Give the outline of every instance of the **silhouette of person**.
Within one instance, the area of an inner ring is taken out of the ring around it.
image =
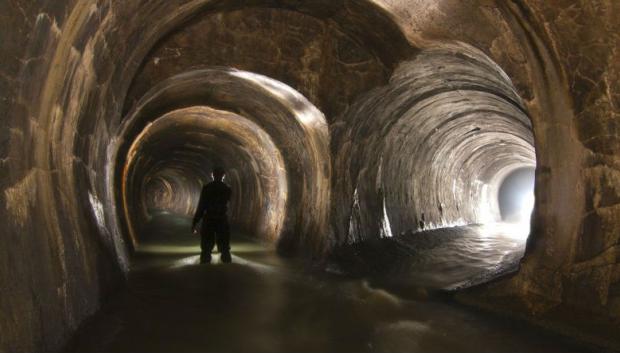
[[[231,188],[223,182],[225,172],[223,168],[215,167],[212,172],[213,181],[203,186],[201,192],[197,209],[193,220],[192,229],[194,234],[197,234],[197,224],[202,218],[203,222],[201,232],[201,252],[200,263],[211,263],[211,254],[217,238],[217,244],[221,257],[222,262],[228,263],[231,262],[230,246],[230,236],[229,225],[227,217],[227,205],[231,196]]]

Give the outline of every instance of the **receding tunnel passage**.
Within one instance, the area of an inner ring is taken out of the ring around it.
[[[0,223],[0,352],[92,351],[421,352],[582,352],[620,349],[620,177],[618,1],[475,0],[459,1],[384,0],[96,0],[0,1]],[[213,218],[193,222],[202,187],[221,174],[214,167],[222,167],[232,196],[225,207],[229,188],[220,184]],[[232,233],[232,255],[227,252],[228,222]],[[207,237],[213,229],[221,236],[217,242]],[[219,247],[209,255],[210,241]]]
[[[231,205],[231,223],[235,229],[259,238],[276,242],[279,236],[285,219],[288,189],[285,164],[282,155],[267,133],[252,121],[235,114],[203,107],[192,107],[169,112],[148,125],[138,136],[131,146],[123,177],[125,210],[126,217],[130,223],[132,238],[136,246],[139,241],[140,225],[147,223],[153,210],[165,211],[192,217],[195,210],[202,185],[211,181],[210,172],[214,165],[222,165],[228,172],[227,182],[236,190]]]
[[[470,47],[454,45],[425,50],[413,61],[401,64],[394,74],[389,85],[375,90],[358,101],[342,119],[352,122],[335,131],[332,143],[336,155],[335,164],[348,166],[336,170],[335,189],[337,193],[334,212],[340,216],[334,218],[339,237],[350,242],[375,237],[379,235],[390,236],[423,229],[501,221],[497,198],[498,189],[506,173],[519,167],[535,165],[535,152],[531,124],[522,102],[504,73],[482,53]]]
[[[276,243],[281,251],[293,253],[302,245],[306,253],[320,252],[326,242],[330,163],[326,157],[328,148],[327,126],[323,115],[300,94],[284,84],[261,75],[237,70],[219,68],[193,71],[172,77],[156,86],[148,92],[124,121],[123,134],[116,151],[117,160],[116,167],[117,182],[123,189],[118,198],[123,200],[127,228],[133,243],[137,245],[136,227],[147,219],[143,186],[146,178],[167,168],[175,168],[187,177],[194,180],[194,193],[200,192],[195,186],[208,183],[210,170],[215,165],[222,165],[228,172],[228,180],[235,191],[231,205],[231,218],[234,227],[250,235]],[[186,198],[185,205],[195,205],[196,199]]]
[[[166,211],[181,214],[190,214],[195,205],[196,192],[200,186],[193,183],[196,179],[189,179],[185,170],[174,168],[167,168],[144,178],[144,184],[142,188],[143,195],[143,206],[147,211],[148,214],[158,211]]]
[[[350,248],[344,245],[333,258],[345,272],[379,274],[410,277],[413,283],[429,287],[448,288],[471,286],[516,269],[524,250],[529,228],[519,224],[497,224],[503,221],[498,195],[505,179],[515,169],[536,167],[535,150],[531,122],[523,103],[505,73],[483,53],[471,47],[459,44],[448,44],[427,49],[411,61],[402,63],[395,71],[388,85],[372,91],[357,101],[341,119],[351,122],[334,132],[332,144],[336,157],[333,163],[347,167],[336,169],[334,210],[337,233],[343,244],[355,244]]]

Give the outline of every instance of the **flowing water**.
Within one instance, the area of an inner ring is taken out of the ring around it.
[[[212,265],[198,265],[198,239],[188,234],[190,220],[170,215],[164,215],[154,220],[147,230],[154,241],[141,247],[135,256],[126,288],[118,292],[78,333],[66,350],[81,352],[386,352],[584,352],[583,347],[575,346],[565,339],[533,328],[523,323],[505,320],[461,306],[448,300],[406,299],[362,277],[337,276],[304,270],[302,264],[278,257],[270,246],[235,237],[232,245],[233,264],[221,264],[217,254]],[[435,275],[418,277],[437,287],[456,282],[480,269],[496,267],[498,261],[520,257],[523,242],[510,243],[491,238],[484,240],[460,240],[453,236],[444,236],[445,240],[437,242],[425,241],[426,249],[415,249],[407,254],[427,253],[420,259],[399,262],[398,271],[434,269]],[[408,239],[396,247],[414,246]],[[439,276],[441,271],[449,271],[449,276]],[[461,242],[450,245],[448,239]],[[472,234],[482,231],[473,227]],[[490,250],[498,245],[502,250]]]
[[[474,225],[435,229],[402,236],[371,240],[342,247],[334,253],[329,271],[338,273],[389,279],[421,288],[444,290],[451,290],[463,288],[488,281],[492,278],[518,270],[519,260],[523,257],[529,229],[519,224],[497,223],[486,225]]]

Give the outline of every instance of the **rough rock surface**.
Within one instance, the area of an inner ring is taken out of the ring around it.
[[[8,0],[0,2],[0,351],[56,351],[81,322],[98,308],[101,299],[123,280],[131,237],[126,232],[120,173],[125,155],[118,159],[113,147],[131,142],[144,126],[125,137],[122,123],[154,85],[173,76],[214,65],[234,67],[267,75],[300,92],[327,116],[330,146],[310,146],[313,151],[323,151],[323,155],[302,151],[315,140],[307,130],[293,123],[291,138],[284,124],[276,134],[263,127],[284,157],[289,188],[299,182],[299,191],[288,196],[287,211],[307,206],[290,203],[290,197],[308,197],[314,213],[291,220],[294,229],[316,229],[293,242],[311,245],[309,252],[317,256],[348,240],[345,226],[352,220],[344,215],[361,208],[358,224],[364,237],[379,237],[415,227],[423,211],[426,221],[444,225],[462,217],[467,223],[478,217],[466,199],[454,203],[414,198],[415,186],[388,181],[393,190],[381,187],[384,180],[368,179],[367,188],[356,193],[351,180],[341,180],[339,172],[381,174],[356,167],[397,167],[427,135],[416,129],[416,134],[402,134],[409,111],[399,109],[362,133],[381,142],[385,138],[401,143],[366,150],[353,170],[335,159],[349,160],[341,133],[370,118],[365,116],[363,97],[381,100],[378,94],[398,87],[409,65],[447,44],[475,48],[508,75],[515,89],[492,89],[517,94],[524,104],[507,103],[505,97],[493,103],[504,107],[513,117],[505,121],[520,121],[521,106],[530,118],[536,154],[536,209],[533,230],[520,271],[514,276],[462,295],[467,300],[556,326],[571,327],[586,338],[620,348],[616,333],[620,316],[620,3],[610,0],[382,0],[383,1],[155,0],[152,1]],[[417,180],[440,180],[451,175],[445,164],[451,157],[433,161],[430,176],[422,168],[408,171]],[[532,162],[529,129],[519,128],[516,136],[527,144],[514,144],[517,154]],[[270,110],[273,99],[254,106],[254,111],[225,109],[252,121]],[[428,185],[427,195],[442,195],[444,183]],[[579,325],[584,317],[600,329],[588,331]],[[400,207],[417,200],[411,215]],[[322,176],[296,180],[292,174]],[[385,149],[383,163],[378,163],[376,153]],[[350,185],[342,190],[327,185]]]

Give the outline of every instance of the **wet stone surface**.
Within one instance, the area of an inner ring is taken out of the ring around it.
[[[503,320],[464,308],[445,300],[408,300],[369,284],[369,280],[302,271],[299,263],[279,258],[270,247],[246,240],[237,235],[232,245],[233,263],[229,265],[220,264],[218,255],[214,255],[214,263],[210,265],[197,265],[197,239],[188,233],[190,219],[163,214],[150,224],[151,242],[143,246],[135,257],[127,288],[116,295],[78,334],[69,347],[70,352],[133,352],[140,351],[163,352],[376,352],[579,352],[584,351],[557,337],[548,335],[523,324]]]
[[[330,259],[331,271],[362,276],[372,276],[383,282],[392,282],[402,286],[409,286],[432,290],[450,290],[466,288],[518,270],[519,261],[523,257],[528,230],[519,224],[498,223],[487,225],[475,225],[436,229],[388,238],[370,240],[340,247],[334,251]]]
[[[286,0],[120,0],[98,1],[64,0],[0,1],[0,180],[0,352],[56,351],[119,285],[128,266],[126,235],[112,175],[123,162],[109,157],[109,147],[125,137],[118,131],[124,113],[151,85],[175,74],[212,65],[234,66],[264,73],[299,90],[325,113],[331,125],[324,141],[331,141],[337,148],[317,154],[310,168],[296,163],[289,177],[300,187],[331,179],[337,184],[322,183],[323,197],[309,189],[307,193],[316,203],[293,200],[289,204],[313,207],[295,212],[289,222],[303,226],[316,250],[350,240],[346,227],[352,222],[372,238],[391,228],[385,221],[376,228],[377,220],[391,220],[392,234],[398,234],[419,222],[457,221],[462,213],[481,203],[471,199],[451,205],[438,197],[453,189],[450,169],[460,169],[451,152],[475,151],[442,144],[441,172],[451,184],[422,184],[422,192],[404,197],[425,168],[402,168],[415,152],[408,148],[397,151],[398,146],[413,146],[408,130],[419,131],[414,125],[393,125],[402,116],[396,113],[385,121],[377,114],[367,116],[378,125],[359,125],[360,139],[348,133],[353,120],[339,118],[359,97],[368,96],[372,87],[382,86],[402,60],[411,60],[434,45],[461,42],[478,49],[507,74],[528,111],[535,137],[537,165],[536,207],[533,221],[535,237],[518,274],[505,281],[487,286],[472,301],[537,321],[545,314],[550,325],[573,326],[569,334],[620,350],[620,274],[618,232],[620,208],[614,195],[620,170],[620,93],[618,37],[620,2],[607,0],[437,1],[408,0],[312,1]],[[380,165],[404,183],[382,179],[399,188],[373,190]],[[286,150],[300,144],[286,124],[274,124]],[[369,170],[371,175],[331,174],[327,169],[335,156],[337,169]],[[371,139],[383,137],[390,141],[383,164]],[[486,130],[473,121],[462,133]],[[298,177],[319,169],[326,173],[304,179]],[[296,152],[290,160],[304,162],[304,154]],[[412,201],[431,196],[419,204],[414,215]],[[560,312],[581,312],[577,317],[555,315]],[[372,213],[348,214],[363,209],[365,202]],[[246,112],[265,111],[266,103]],[[331,190],[345,192],[328,200]],[[321,214],[317,219],[304,219],[305,214]],[[463,89],[443,98],[458,98]],[[483,222],[476,217],[461,223]],[[200,35],[204,28],[211,33],[207,38]],[[464,186],[476,179],[464,178]],[[241,112],[240,102],[231,107]],[[353,152],[356,160],[346,163]],[[255,168],[243,172],[256,175]]]

